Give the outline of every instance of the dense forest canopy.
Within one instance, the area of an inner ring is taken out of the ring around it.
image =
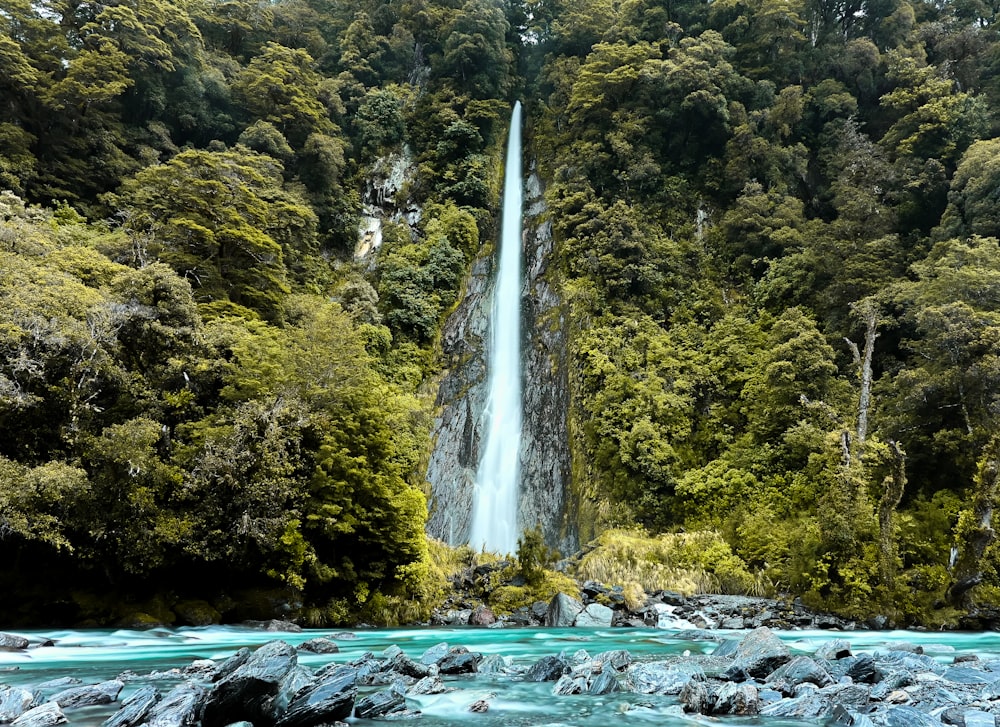
[[[563,297],[569,329],[573,486],[584,536],[611,528],[716,530],[766,592],[801,594],[810,603],[860,615],[880,609],[905,622],[942,605],[1000,604],[1000,563],[991,523],[1000,466],[1000,140],[1000,49],[995,6],[976,0],[520,0],[108,0],[9,0],[0,11],[0,451],[0,544],[5,588],[36,586],[38,562],[62,575],[66,595],[85,586],[140,590],[145,583],[194,595],[244,584],[284,586],[301,595],[317,621],[345,618],[350,606],[423,596],[428,566],[424,475],[443,321],[459,300],[468,267],[494,240],[502,142],[512,99],[525,100],[530,153],[544,182],[557,251],[547,273]],[[384,217],[375,263],[353,259],[362,211]],[[406,168],[403,181],[386,187],[393,158]]]

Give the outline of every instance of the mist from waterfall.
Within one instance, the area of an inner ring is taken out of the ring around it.
[[[493,295],[491,322],[491,345],[488,362],[489,388],[484,416],[485,430],[474,490],[472,520],[469,539],[470,546],[504,554],[515,553],[519,534],[517,515],[520,472],[519,461],[522,419],[521,354],[521,275],[523,184],[521,166],[521,104],[516,101],[512,114],[506,154],[501,233],[498,256],[498,269]]]

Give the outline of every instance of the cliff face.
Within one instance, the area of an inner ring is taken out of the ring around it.
[[[570,472],[567,442],[567,415],[568,399],[565,334],[561,299],[545,275],[552,247],[551,226],[546,220],[540,180],[532,173],[526,183],[523,243],[525,264],[522,294],[523,426],[520,455],[521,471],[519,513],[519,529],[541,525],[547,543],[567,553],[577,546],[576,526],[567,515],[566,494]],[[473,491],[487,389],[490,295],[494,269],[492,256],[483,256],[474,263],[463,301],[445,324],[441,348],[447,364],[437,397],[438,414],[434,428],[434,446],[426,476],[431,485],[429,534],[452,544],[467,542],[471,519]]]

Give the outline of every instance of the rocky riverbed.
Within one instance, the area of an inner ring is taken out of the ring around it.
[[[498,653],[484,653],[444,642],[414,653],[393,644],[376,653],[348,649],[353,633],[330,634],[293,643],[287,635],[221,659],[199,659],[177,669],[141,674],[130,672],[95,683],[82,683],[70,675],[33,684],[0,687],[0,722],[18,727],[52,727],[63,723],[95,725],[93,710],[100,708],[104,727],[228,727],[315,727],[349,720],[435,720],[433,724],[490,723],[494,712],[503,714],[527,685],[540,705],[614,698],[617,712],[662,724],[672,720],[746,716],[785,721],[867,726],[994,725],[1000,712],[1000,658],[964,653],[946,659],[947,647],[937,647],[934,658],[919,645],[895,640],[875,650],[856,651],[845,635],[835,632],[807,652],[793,650],[766,625],[740,631],[696,629],[669,632],[671,639],[683,639],[692,646],[680,653],[632,652],[625,649],[598,651],[599,638],[587,640],[590,651],[572,645],[571,630],[553,630],[560,648],[528,660]],[[0,646],[9,651],[47,648],[17,636],[0,636]],[[548,605],[546,619],[556,623],[567,611],[566,598],[557,596]],[[423,714],[428,704],[437,705],[433,718]],[[717,615],[736,619],[730,610]]]

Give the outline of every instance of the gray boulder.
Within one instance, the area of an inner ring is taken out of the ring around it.
[[[815,653],[815,657],[819,659],[831,660],[836,660],[852,656],[852,651],[850,643],[844,639],[833,639],[822,644]]]
[[[823,687],[833,683],[833,679],[827,670],[808,656],[799,656],[778,668],[766,677],[765,683],[784,693],[790,693],[792,688],[800,684],[808,682]]]
[[[442,642],[425,650],[421,657],[420,662],[425,665],[438,664],[448,655],[450,646],[446,643]]]
[[[59,692],[51,697],[47,701],[56,703],[63,709],[109,704],[115,701],[124,685],[123,681],[111,680],[98,684],[73,687]]]
[[[351,666],[342,666],[326,674],[323,680],[299,691],[290,702],[287,709],[277,722],[277,727],[312,727],[323,724],[330,724],[345,719],[350,716],[354,708],[357,691],[356,681],[357,671]]]
[[[121,708],[113,715],[105,721],[103,727],[133,727],[144,722],[148,714],[160,699],[159,689],[151,685],[145,685],[139,689],[122,702]]]
[[[12,722],[12,727],[53,727],[67,722],[67,719],[56,702],[48,702],[25,712]]]
[[[452,675],[459,674],[474,673],[478,671],[478,664],[481,659],[481,655],[477,653],[471,653],[461,647],[454,647],[448,654],[439,664],[439,669],[441,674]]]
[[[703,681],[693,679],[689,679],[682,689],[678,698],[683,708],[686,713],[703,714],[708,714],[713,704],[707,684]]]
[[[299,646],[299,650],[317,654],[328,654],[339,653],[340,649],[336,643],[326,638],[318,637],[319,638],[310,639],[304,642]]]
[[[390,687],[371,694],[358,701],[355,707],[355,716],[360,719],[369,719],[389,716],[406,710],[404,690],[396,685]]]
[[[29,644],[29,640],[22,636],[5,633],[0,633],[0,649],[7,650],[22,650],[28,648]]]
[[[718,715],[731,715],[750,716],[758,714],[760,707],[760,702],[757,688],[749,683],[739,684],[727,682],[721,685],[716,693],[712,713]]]
[[[297,665],[295,649],[283,641],[271,641],[258,648],[247,660],[228,676],[216,683],[207,696],[202,711],[201,719],[203,727],[223,727],[237,721],[251,721],[258,727],[265,727],[274,723],[277,715],[272,711],[272,703],[279,694],[284,679]]]
[[[0,688],[0,723],[8,723],[14,721],[28,710],[33,701],[33,697],[32,693],[26,690],[13,687],[4,686]]]
[[[761,627],[752,631],[743,638],[737,647],[733,664],[725,671],[725,678],[731,680],[743,679],[747,675],[753,677],[765,677],[779,667],[791,660],[791,655],[787,646],[767,627]]]
[[[662,662],[649,662],[634,665],[628,669],[628,683],[633,691],[644,694],[679,695],[687,683],[692,679],[701,681],[705,681],[705,673],[698,664],[684,662],[673,664]]]
[[[568,670],[568,664],[560,657],[548,655],[541,658],[532,665],[524,677],[524,681],[533,682],[556,681]]]
[[[582,602],[564,593],[560,592],[555,595],[550,602],[545,617],[545,627],[568,628],[573,626],[577,617],[584,608]]]
[[[469,625],[478,626],[489,626],[497,623],[497,617],[490,607],[484,604],[480,604],[471,613],[468,621]]]
[[[203,688],[192,682],[187,682],[176,686],[152,707],[143,723],[144,727],[188,727],[196,722],[198,708],[206,693]]]
[[[611,626],[614,615],[614,611],[608,607],[598,603],[592,603],[584,608],[576,617],[574,624],[576,627],[593,628],[606,628]]]

